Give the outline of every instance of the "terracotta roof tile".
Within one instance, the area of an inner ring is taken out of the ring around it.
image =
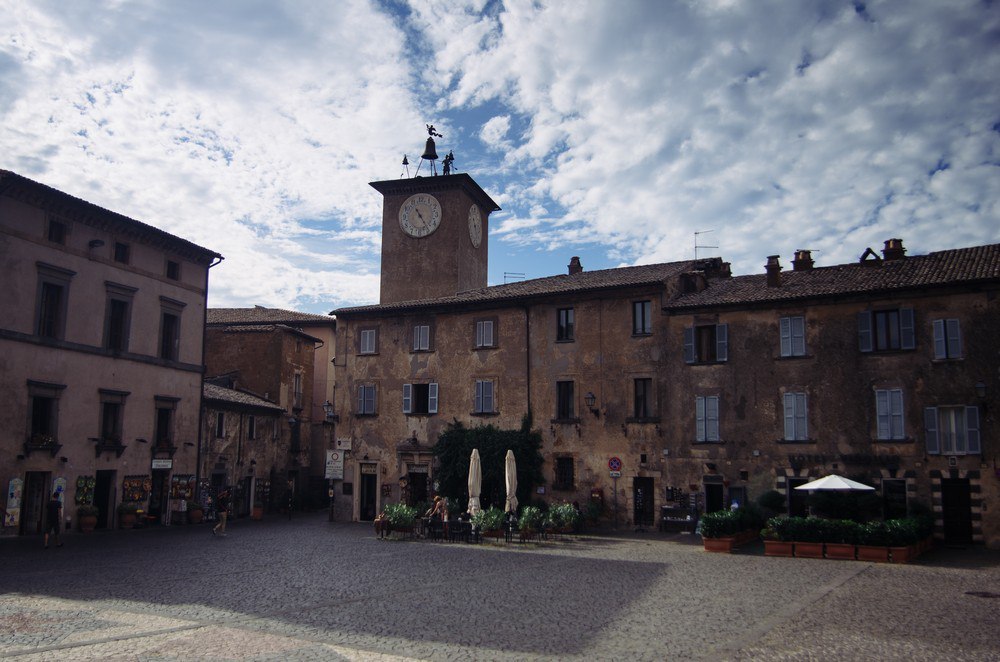
[[[316,323],[331,324],[336,321],[331,316],[314,314],[260,306],[256,306],[252,308],[207,308],[207,324],[227,325],[232,324],[276,324],[281,323],[290,325],[308,323]]]
[[[708,288],[700,292],[680,295],[665,306],[665,310],[680,311],[686,309],[779,302],[811,298],[873,294],[986,281],[1000,282],[1000,244],[941,251],[877,263],[853,263],[801,271],[782,271],[780,287],[769,287],[764,273],[710,281]]]
[[[203,385],[205,399],[269,410],[276,412],[284,412],[283,408],[272,402],[246,392],[228,388],[205,382]]]

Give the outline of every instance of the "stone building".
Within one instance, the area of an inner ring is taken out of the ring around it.
[[[122,215],[107,210],[11,172],[0,170],[0,308],[0,392],[6,404],[0,412],[0,476],[4,489],[5,531],[32,534],[42,530],[44,505],[53,491],[61,491],[68,516],[75,516],[78,504],[94,504],[99,510],[98,527],[115,526],[115,506],[124,500],[139,504],[151,522],[167,521],[175,504],[195,486],[202,388],[203,332],[209,268],[222,259],[217,253]]]
[[[334,397],[333,356],[335,320],[331,317],[257,306],[253,308],[209,308],[206,332],[206,368],[209,377],[226,376],[230,384],[278,404],[285,412],[285,424],[278,432],[277,444],[287,450],[283,457],[275,457],[273,465],[255,465],[256,476],[271,480],[271,501],[286,503],[285,492],[290,484],[295,494],[296,507],[318,507],[326,505],[328,484],[325,478],[326,453],[331,447],[335,421],[332,404]],[[218,481],[223,471],[234,484],[247,479],[246,468],[234,467],[231,462],[224,469],[216,467],[214,480]]]
[[[273,500],[272,481],[278,474],[277,468],[286,466],[290,448],[280,433],[286,426],[286,410],[275,403],[248,392],[233,388],[233,377],[227,376],[204,383],[204,409],[202,433],[201,469],[200,474],[203,478],[202,498],[206,502],[214,499],[221,489],[227,488],[232,491],[231,507],[235,516],[249,516],[255,508],[272,512],[277,506]]]
[[[806,250],[797,254],[792,272],[782,274],[775,256],[764,275],[732,277],[728,264],[717,258],[587,272],[575,257],[564,275],[488,287],[485,282],[487,215],[497,207],[466,174],[372,183],[383,196],[383,274],[380,304],[337,310],[339,439],[351,448],[344,479],[356,519],[371,519],[383,504],[433,491],[435,466],[430,449],[449,422],[517,428],[527,412],[542,433],[545,481],[537,496],[550,501],[600,499],[629,525],[655,525],[660,505],[693,504],[712,511],[775,489],[786,495],[790,512],[800,512],[803,503],[791,487],[827,473],[863,474],[878,485],[887,513],[905,512],[908,503],[919,499],[936,509],[939,536],[1000,544],[1000,523],[985,504],[996,496],[994,400],[1000,362],[988,339],[997,337],[1000,245],[907,257],[899,239],[888,242],[882,257],[869,250],[859,263],[816,268]],[[618,459],[620,476],[611,475],[611,459]]]

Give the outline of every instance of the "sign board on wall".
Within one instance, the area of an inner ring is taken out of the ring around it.
[[[336,446],[338,450],[343,451],[348,451],[352,450],[352,438],[338,438],[336,441]]]
[[[343,480],[344,476],[344,453],[336,450],[328,450],[326,459],[325,478],[329,480]]]
[[[156,470],[168,470],[172,468],[172,459],[164,459],[158,458],[156,459],[152,459],[152,464],[151,469]]]

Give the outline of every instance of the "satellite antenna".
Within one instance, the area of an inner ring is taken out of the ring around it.
[[[699,235],[714,232],[714,230],[709,230],[705,231],[698,231],[694,232],[694,259],[697,260],[698,258],[698,248],[718,248],[718,245],[701,245],[698,243],[699,239]]]
[[[404,154],[402,162],[403,169],[404,167],[406,177],[409,178],[410,176],[409,171],[409,167],[408,169],[409,164],[407,156]],[[401,172],[400,178],[403,178],[403,172]]]

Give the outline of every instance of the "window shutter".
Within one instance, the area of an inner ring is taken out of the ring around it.
[[[905,437],[903,421],[903,403],[902,390],[898,389],[889,390],[890,422],[891,438],[897,439],[901,439]]]
[[[706,417],[705,412],[706,406],[706,398],[699,396],[696,399],[696,441],[706,441]]]
[[[779,325],[780,331],[780,355],[785,358],[792,355],[791,321],[792,318],[784,317],[780,319]]]
[[[371,385],[367,387],[368,395],[368,402],[369,408],[368,413],[374,414],[376,411],[376,385]]]
[[[365,407],[364,409],[365,401],[365,386],[358,386],[358,398],[357,413],[365,413]]]
[[[808,439],[807,424],[807,397],[805,393],[795,393],[796,415],[796,439],[803,440]]]
[[[784,440],[790,440],[795,439],[794,427],[795,397],[793,393],[785,393],[783,397],[784,401]]]
[[[684,329],[683,340],[683,351],[685,363],[695,363],[695,345],[694,341],[695,331],[694,327],[687,327]]]
[[[494,327],[493,321],[484,321],[484,339],[483,346],[494,346],[493,334],[493,325]]]
[[[958,319],[949,319],[945,321],[947,342],[947,355],[951,358],[961,358],[962,352],[960,328],[960,324]]]
[[[933,407],[926,407],[924,411],[925,437],[926,449],[928,454],[940,454],[940,444],[938,430],[938,421],[937,408]]]
[[[403,384],[402,399],[403,397],[402,403],[403,413],[411,413],[412,409],[412,384]]]
[[[438,383],[431,383],[428,387],[428,413],[434,414],[438,412]]]
[[[884,390],[876,390],[876,397],[877,421],[877,439],[886,439],[890,438],[890,428],[889,401],[888,391]]]
[[[871,352],[873,348],[872,343],[872,320],[870,311],[866,311],[858,314],[859,349],[862,352]]]
[[[967,449],[968,454],[981,454],[981,449],[979,422],[979,409],[975,406],[967,406],[965,410]]]
[[[900,342],[901,349],[915,349],[914,312],[912,308],[903,308],[899,310],[900,316]]]
[[[706,417],[707,421],[706,430],[707,440],[712,441],[720,441],[719,426],[719,400],[718,396],[711,396],[706,399]]]
[[[716,361],[724,362],[728,360],[728,324],[721,324],[716,326]]]
[[[482,381],[482,411],[488,413],[494,411],[493,396],[493,387],[494,385],[492,381]]]
[[[945,326],[945,320],[934,320],[932,326],[933,326],[934,346],[934,359],[943,359],[947,358],[947,350]]]
[[[474,403],[473,412],[480,413],[484,411],[483,402],[483,391],[485,382],[477,380],[474,387]]]
[[[805,344],[804,317],[795,317],[791,319],[791,355],[796,356],[805,356]]]

